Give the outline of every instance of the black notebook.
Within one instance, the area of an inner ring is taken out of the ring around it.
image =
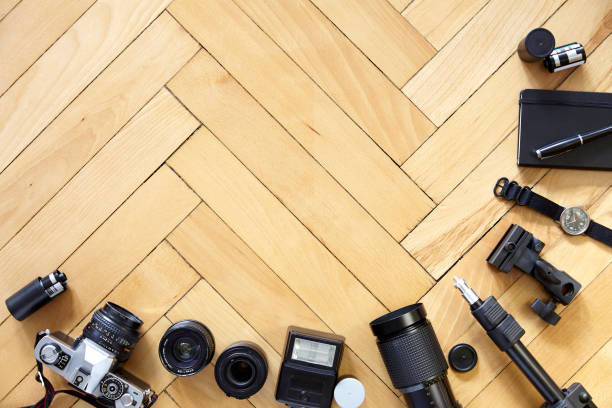
[[[527,89],[520,93],[519,111],[518,166],[554,167],[592,169],[612,169],[612,135],[606,136],[568,152],[543,160],[539,160],[536,155],[535,150],[556,140],[604,127],[612,124],[612,93],[581,92]]]

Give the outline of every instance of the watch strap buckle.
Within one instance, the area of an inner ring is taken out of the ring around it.
[[[531,197],[531,188],[527,186],[522,187],[515,181],[510,181],[507,177],[503,177],[498,179],[494,187],[493,192],[496,197],[502,197],[510,201],[516,201],[519,205],[523,206],[528,204]]]

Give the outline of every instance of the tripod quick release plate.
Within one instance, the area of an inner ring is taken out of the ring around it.
[[[550,324],[556,324],[561,317],[553,311],[557,302],[567,305],[572,301],[581,288],[581,284],[574,279],[565,272],[558,269],[543,259],[539,255],[545,244],[536,238],[532,234],[516,224],[512,224],[486,260],[487,262],[504,272],[508,273],[514,266],[537,279],[552,296],[552,300],[546,303],[537,298],[531,307],[539,316]]]

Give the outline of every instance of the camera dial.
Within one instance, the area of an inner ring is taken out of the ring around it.
[[[124,386],[123,382],[118,379],[114,377],[106,376],[100,383],[100,391],[103,397],[114,401],[120,399],[124,392]]]
[[[39,354],[40,358],[43,363],[51,365],[55,365],[59,361],[60,357],[61,349],[58,345],[54,344],[48,344],[42,347]]]

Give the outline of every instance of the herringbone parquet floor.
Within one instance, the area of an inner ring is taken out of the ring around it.
[[[463,276],[482,296],[495,295],[526,329],[525,343],[560,385],[581,380],[601,407],[612,406],[612,313],[612,250],[586,237],[568,237],[545,216],[495,199],[490,192],[496,179],[506,175],[564,205],[582,205],[602,224],[612,225],[612,172],[517,168],[516,157],[518,94],[524,87],[612,92],[612,1],[597,0],[0,0],[0,297],[4,299],[31,280],[58,268],[68,275],[70,290],[21,323],[0,307],[0,406],[15,407],[33,403],[43,392],[34,378],[33,340],[36,332],[46,328],[78,335],[92,312],[109,299],[126,307],[144,319],[143,336],[126,366],[161,394],[157,408],[276,406],[274,391],[288,325],[297,325],[345,335],[347,345],[341,373],[355,375],[366,385],[366,407],[403,407],[383,367],[368,322],[385,312],[418,301],[424,302],[445,351],[458,342],[471,343],[479,353],[478,367],[468,374],[448,373],[458,400],[466,407],[539,407],[543,400],[474,322],[465,303],[452,286],[452,275]],[[226,398],[214,382],[212,364],[196,377],[176,379],[162,368],[157,355],[158,341],[171,322],[189,318],[200,320],[213,330],[219,352],[238,340],[253,340],[265,349],[271,371],[264,389],[246,402]],[[560,324],[548,327],[528,307],[533,298],[548,297],[535,281],[515,270],[507,275],[489,268],[484,260],[510,223],[519,223],[546,243],[544,257],[582,282],[582,293],[563,311]],[[578,69],[549,74],[538,64],[522,64],[514,50],[525,33],[538,25],[551,29],[560,45],[577,40],[586,46],[589,61]],[[75,405],[73,398],[57,396],[55,407]]]

